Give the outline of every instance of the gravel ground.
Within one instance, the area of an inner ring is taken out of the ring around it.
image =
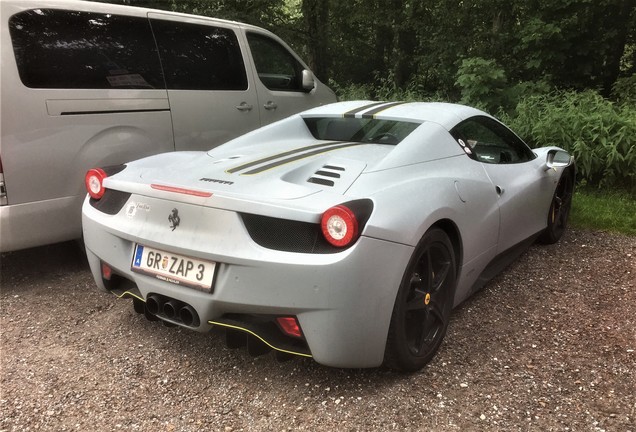
[[[342,370],[326,368],[304,358],[278,364],[273,354],[251,359],[245,350],[229,350],[220,335],[205,335],[149,322],[133,312],[132,303],[95,290],[85,259],[73,242],[1,255],[1,362],[0,431],[64,430],[99,431],[381,430],[636,431],[636,238],[571,229],[557,246],[534,246],[495,280],[454,311],[447,338],[435,359],[419,373],[404,375],[385,370]]]

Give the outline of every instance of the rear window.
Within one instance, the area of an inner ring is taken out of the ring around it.
[[[164,88],[164,82],[155,45],[148,20],[143,18],[94,13],[48,9],[36,9],[18,13],[9,19],[10,32],[20,77],[24,85],[31,88],[56,88],[101,89],[126,88],[141,89]]]
[[[312,134],[316,139],[323,140],[354,142],[363,142],[396,145],[405,138],[421,124],[419,123],[391,120],[387,120],[363,118],[336,118],[329,117],[325,118],[304,118],[305,123]]]

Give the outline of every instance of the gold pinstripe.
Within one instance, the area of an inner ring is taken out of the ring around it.
[[[334,146],[317,151],[302,154],[286,159],[280,160],[279,162],[264,166],[264,167],[254,169],[245,173],[239,174],[242,176],[247,176],[256,175],[284,165],[290,163],[310,157],[329,152],[345,148],[362,145],[368,144],[370,143],[348,143]]]
[[[130,296],[138,299],[144,302],[145,304],[145,299],[144,299],[138,295],[129,291],[126,291],[120,294],[116,294],[115,292],[111,291],[111,293],[117,297],[119,299],[121,299],[125,297],[126,296]]]

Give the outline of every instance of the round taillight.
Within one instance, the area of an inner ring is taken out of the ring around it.
[[[98,200],[104,195],[105,189],[103,185],[103,181],[107,176],[104,170],[100,168],[94,168],[89,170],[86,174],[85,179],[85,184],[88,194],[93,198]]]
[[[344,247],[348,245],[358,237],[358,222],[355,215],[350,209],[343,205],[338,205],[327,210],[323,215],[321,225],[323,234],[327,241],[334,246],[339,247]]]

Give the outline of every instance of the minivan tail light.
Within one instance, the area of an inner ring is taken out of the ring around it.
[[[106,172],[101,168],[92,168],[86,173],[85,180],[85,184],[88,194],[94,199],[99,200],[105,194],[105,189],[103,185],[103,181],[107,176]]]
[[[5,184],[1,157],[0,158],[0,206],[3,206],[8,204],[8,202]]]

